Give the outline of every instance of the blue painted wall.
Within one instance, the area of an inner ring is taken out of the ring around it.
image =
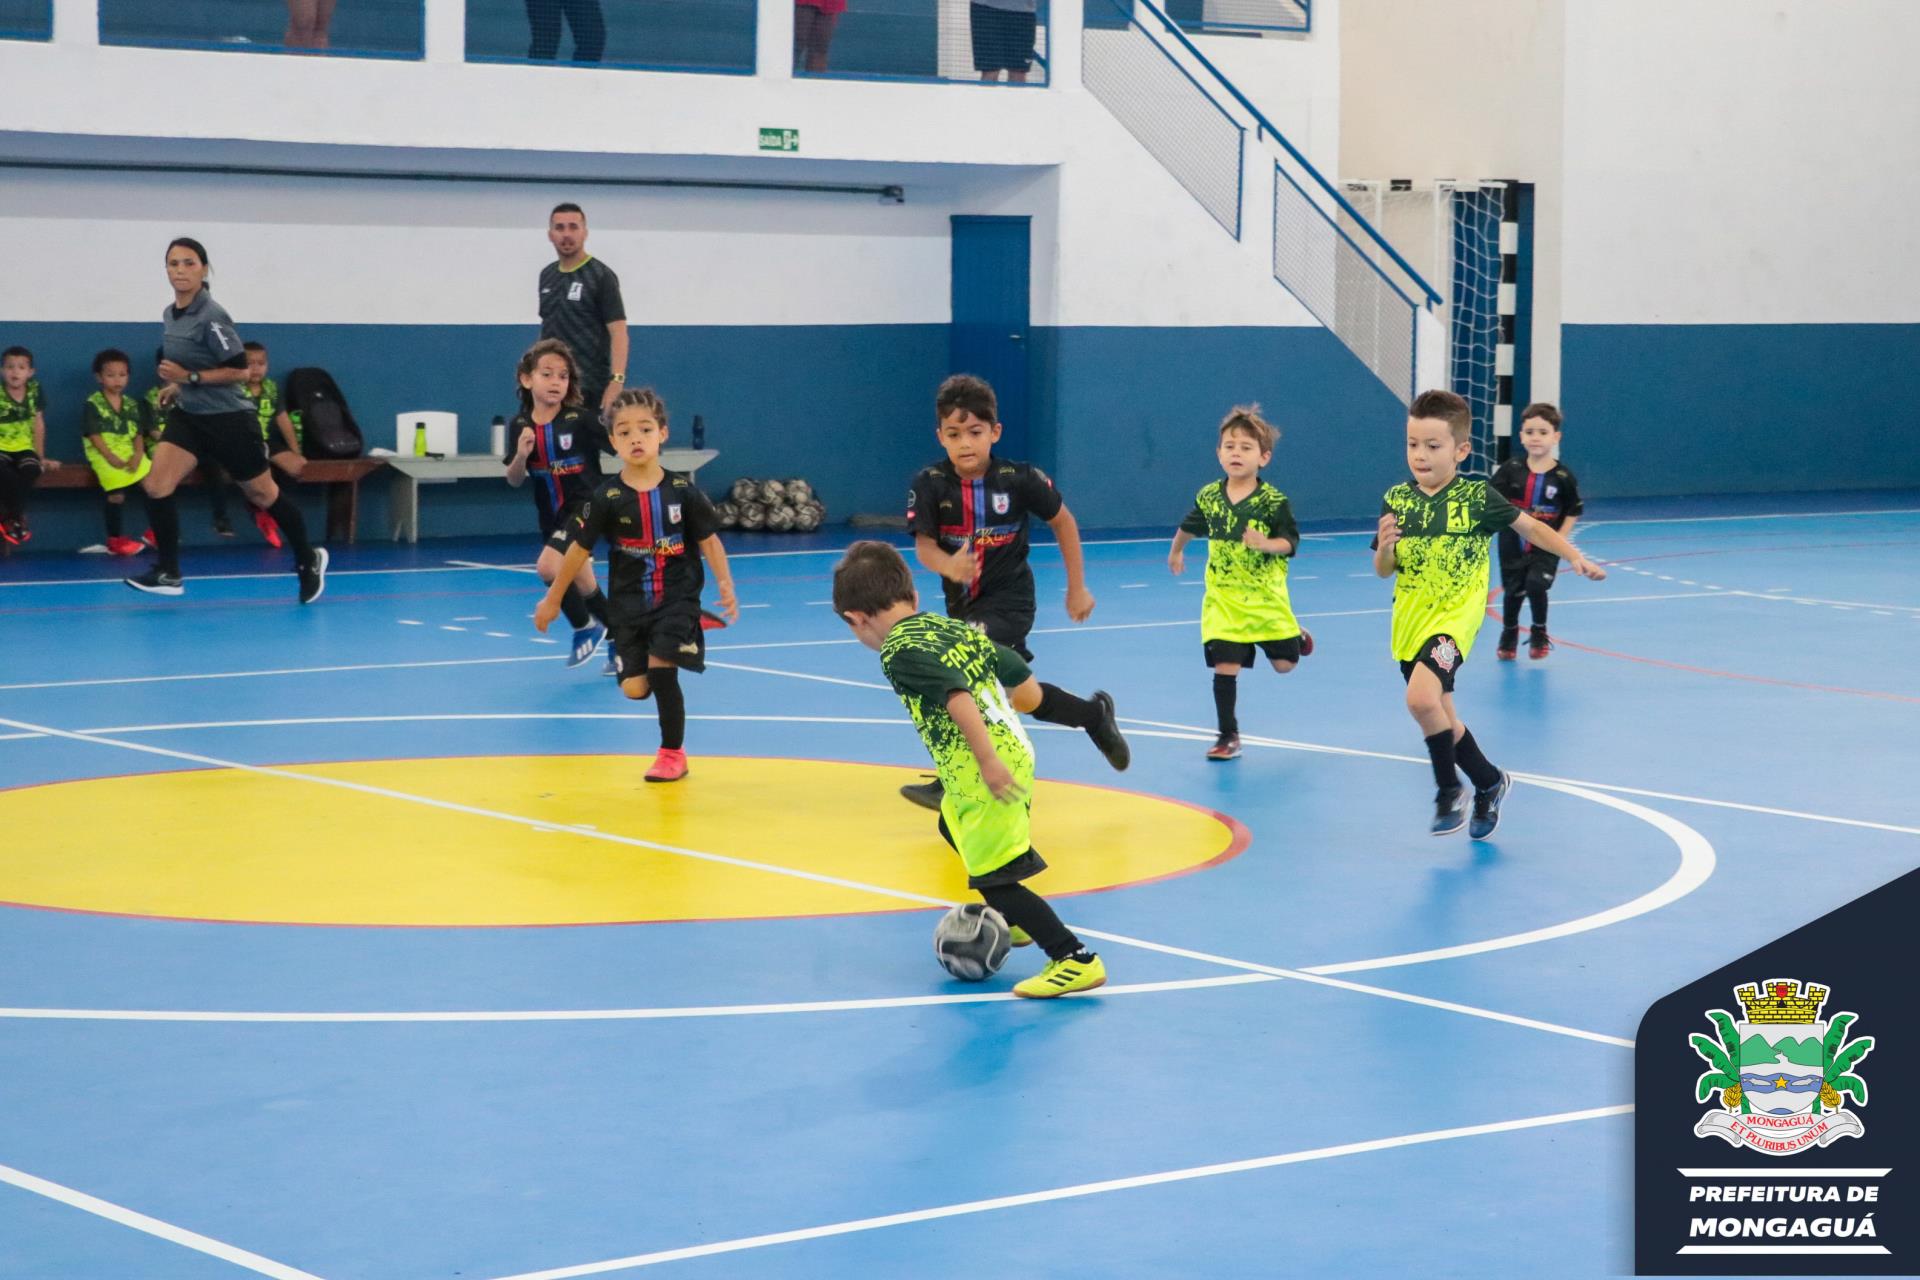
[[[948,325],[634,327],[630,372],[634,385],[653,385],[669,403],[674,444],[686,444],[693,414],[705,418],[707,445],[721,453],[700,475],[704,487],[717,494],[739,476],[806,476],[837,521],[857,512],[900,513],[908,477],[933,453],[932,394],[947,368]],[[276,377],[303,363],[329,368],[343,389],[370,447],[394,447],[393,419],[402,412],[438,407],[461,415],[461,452],[487,451],[491,417],[515,413],[515,360],[537,334],[536,326],[248,325],[241,319],[242,337],[267,344]],[[77,461],[79,407],[95,387],[89,370],[95,351],[116,345],[135,359],[135,388],[145,387],[159,325],[0,322],[0,343],[31,347],[52,407],[48,427],[50,453]],[[422,502],[422,536],[509,532],[528,520],[527,499],[499,482],[434,487]],[[58,491],[38,495],[34,524],[40,545],[69,547],[100,538],[95,495]],[[384,487],[377,481],[363,492],[362,535],[385,536]],[[207,522],[189,514],[183,532],[205,541]]]
[[[1590,495],[1627,496],[1912,487],[1920,484],[1920,428],[1912,371],[1920,366],[1920,325],[1568,325],[1563,328],[1562,407],[1567,416],[1563,452]]]
[[[1214,455],[1218,424],[1233,404],[1257,401],[1283,434],[1266,477],[1288,494],[1302,520],[1372,517],[1386,488],[1404,478],[1404,406],[1323,328],[1153,328],[1075,327],[1035,331],[1035,458],[1055,471],[1077,520],[1092,527],[1172,526],[1187,512],[1197,489],[1220,474]]]

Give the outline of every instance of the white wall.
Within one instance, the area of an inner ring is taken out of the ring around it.
[[[1906,0],[1687,0],[1610,0],[1570,4],[1567,18],[1565,318],[1570,323],[1879,323],[1920,321],[1920,254],[1914,249],[1914,213],[1920,202],[1920,91],[1915,88],[1914,59],[1920,52],[1920,7]]]
[[[1535,183],[1533,396],[1549,400],[1559,398],[1563,255],[1562,105],[1569,0],[1423,0],[1419,2],[1347,5],[1341,36],[1341,125],[1339,170],[1342,178],[1509,179]],[[1574,8],[1611,9],[1613,0],[1570,0]]]

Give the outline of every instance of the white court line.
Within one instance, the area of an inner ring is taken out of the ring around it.
[[[156,675],[0,684],[0,691],[8,691],[203,680],[253,678],[382,670],[395,670],[557,660],[559,655],[533,657],[430,660],[223,672]],[[1030,634],[1060,634],[1199,626],[1199,618],[1120,624],[1076,624],[1067,626],[1035,628]],[[1555,607],[1564,607],[1691,598],[1732,593],[1687,592],[1618,597],[1575,598],[1557,602]],[[707,652],[730,652],[778,648],[826,647],[857,644],[857,640],[845,639],[710,645]],[[1303,612],[1296,616],[1309,619],[1386,615],[1389,607],[1354,610]],[[825,677],[773,671],[766,673],[842,683]],[[530,637],[531,643],[558,644],[550,637]],[[742,670],[765,671],[761,668],[737,667]],[[403,620],[404,625],[425,625]],[[709,666],[728,665],[709,662]]]
[[[1051,1202],[1439,1142],[1631,1114],[1632,1105],[1618,1105],[1476,1125],[1435,1130],[1249,1159],[1100,1181],[729,1240],[508,1276],[497,1280],[567,1280],[679,1261]]]
[[[313,1274],[101,1199],[5,1165],[0,1165],[0,1181],[192,1250],[203,1253],[276,1280],[322,1280]]]
[[[310,1023],[325,1024],[498,1023],[659,1020],[851,1012],[937,1006],[1000,1003],[1031,1003],[1009,991],[782,1003],[614,1009],[537,1010],[308,1012],[15,1008],[0,1007],[0,1019],[202,1023]],[[1280,981],[1275,975],[1247,973],[1205,978],[1104,986],[1100,998],[1196,990]]]
[[[1768,600],[1783,600],[1848,608],[1858,608],[1920,612],[1920,606],[1915,606],[1877,602],[1865,602],[1809,597],[1779,593],[1790,590],[1786,588],[1771,588],[1766,592],[1756,592],[1741,590],[1732,590],[1728,594]]]
[[[371,576],[458,572],[501,567],[450,561],[444,566],[405,567],[370,569],[330,569],[327,575],[329,579],[348,576]],[[18,588],[64,586],[104,586],[124,587],[124,580],[120,576],[82,579],[31,580],[0,583],[0,588]],[[280,579],[291,575],[290,569],[277,572],[212,574],[199,574],[188,578],[189,582]]]
[[[248,764],[115,738],[0,718],[0,726],[35,731],[51,736],[270,777],[318,785],[526,826],[543,831],[556,831],[718,864],[764,872],[929,906],[953,907],[952,901],[907,891],[592,829],[558,826],[551,822],[317,774]],[[1471,1006],[1371,987],[1305,971],[1243,961],[1117,934],[1071,926],[1083,936],[1222,966],[1371,995],[1601,1043],[1632,1047],[1630,1040]]]

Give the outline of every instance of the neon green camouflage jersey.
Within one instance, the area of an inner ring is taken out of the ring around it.
[[[142,402],[134,396],[122,395],[118,411],[110,405],[104,392],[95,392],[89,396],[83,407],[82,434],[83,453],[103,490],[109,493],[129,487],[145,477],[152,464],[141,447],[138,462],[133,462],[137,441],[141,440],[146,419]],[[129,460],[129,466],[123,468],[113,464],[96,449],[92,439],[97,436],[116,455]]]
[[[240,384],[242,392],[252,401],[256,411],[263,438],[267,443],[269,453],[284,450],[284,441],[278,439],[274,430],[274,419],[284,406],[277,383],[271,378],[265,378],[257,394],[247,383]]]
[[[37,378],[31,378],[26,382],[24,400],[15,400],[9,390],[0,385],[0,452],[15,452],[32,451],[34,447],[32,428],[35,415],[44,411],[44,398]]]
[[[1197,495],[1195,506],[1179,526],[1182,531],[1209,540],[1201,623],[1203,641],[1218,640],[1245,643],[1288,639],[1302,632],[1291,608],[1288,584],[1291,556],[1255,551],[1240,540],[1249,526],[1266,536],[1284,538],[1298,546],[1299,534],[1288,498],[1268,482],[1260,481],[1246,499],[1236,503],[1229,500],[1224,479],[1205,486]]]
[[[960,728],[947,709],[948,696],[957,691],[969,692],[980,709],[995,751],[1017,783],[1030,790],[1034,777],[1034,750],[1005,690],[1025,683],[1031,673],[1020,657],[962,622],[922,611],[899,621],[889,632],[881,647],[882,670],[907,709],[933,761],[944,790],[941,812],[970,875],[980,876],[996,870],[1030,850],[1028,804],[995,801]]]
[[[1447,634],[1457,642],[1463,658],[1468,655],[1486,613],[1490,575],[1489,547],[1492,535],[1512,525],[1519,512],[1485,480],[1457,477],[1435,494],[1428,494],[1411,482],[1396,485],[1383,496],[1382,512],[1397,515],[1401,536],[1396,548],[1397,577],[1393,602],[1391,639],[1393,656],[1402,662],[1414,659],[1425,641],[1434,635]]]
[[[162,388],[157,385],[148,389],[142,396],[142,403],[146,406],[144,428],[149,449],[158,444],[164,434],[169,410],[160,407],[159,400]]]

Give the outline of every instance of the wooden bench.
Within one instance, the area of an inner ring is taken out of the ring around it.
[[[387,465],[384,458],[357,458],[353,459],[308,459],[299,484],[326,484],[328,508],[326,542],[352,544],[356,539],[359,484],[365,477]],[[97,480],[89,464],[64,461],[58,470],[42,471],[36,487],[42,489],[98,489]],[[204,483],[203,474],[197,470],[184,480],[183,485]]]

